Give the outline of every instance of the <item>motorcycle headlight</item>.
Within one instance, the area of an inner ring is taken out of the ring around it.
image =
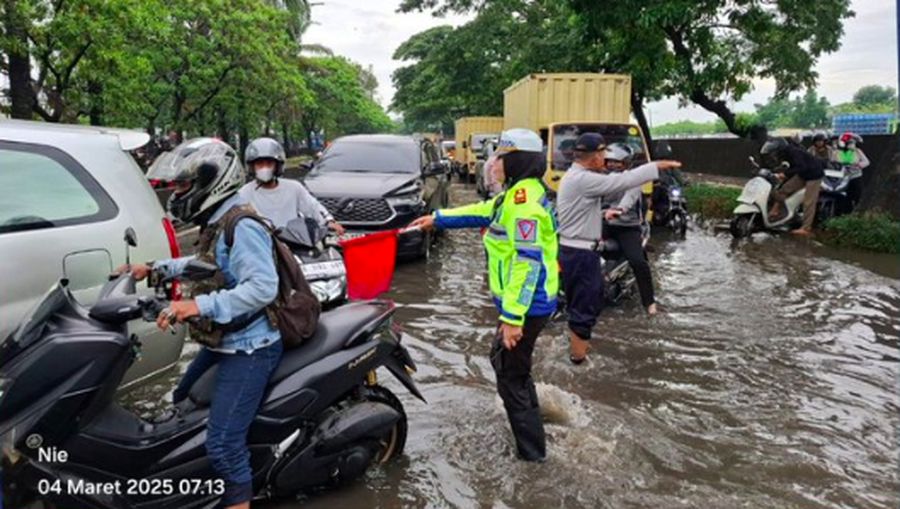
[[[681,196],[681,190],[679,189],[671,189],[670,192],[670,196],[673,198],[680,198]]]

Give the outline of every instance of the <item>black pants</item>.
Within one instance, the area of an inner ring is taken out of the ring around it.
[[[848,183],[847,191],[847,195],[850,206],[851,213],[857,206],[859,201],[862,194],[862,177],[856,177],[858,178],[851,179]]]
[[[536,340],[550,317],[527,317],[523,326],[523,336],[513,350],[506,350],[502,345],[499,325],[490,354],[490,360],[496,374],[498,392],[503,402],[515,439],[519,458],[528,461],[543,461],[546,455],[545,435],[537,396],[531,372],[532,366],[532,356]]]
[[[582,339],[587,340],[591,339],[591,332],[603,307],[604,299],[604,282],[599,252],[585,249],[579,249],[560,245],[559,260],[562,270],[563,290],[565,294],[569,329]]]
[[[651,269],[642,246],[641,231],[639,226],[634,227],[616,226],[611,225],[605,227],[604,234],[609,237],[614,239],[619,243],[624,255],[633,271],[637,281],[642,303],[645,308],[653,304],[655,300]]]

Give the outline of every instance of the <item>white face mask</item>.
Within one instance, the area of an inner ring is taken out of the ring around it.
[[[263,168],[255,170],[255,178],[261,182],[265,183],[271,181],[274,176],[274,168],[270,167]]]

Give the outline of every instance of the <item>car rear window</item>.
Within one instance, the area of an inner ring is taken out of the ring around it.
[[[17,231],[65,226],[109,219],[116,215],[117,210],[113,202],[94,179],[73,159],[62,151],[49,147],[0,141],[0,234]]]

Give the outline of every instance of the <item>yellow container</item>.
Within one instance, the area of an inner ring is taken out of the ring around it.
[[[467,167],[470,176],[474,178],[477,159],[480,154],[480,139],[485,135],[499,136],[503,128],[503,117],[463,117],[455,121],[455,133],[457,161]]]
[[[550,124],[565,122],[586,122],[629,123],[630,116],[631,77],[627,75],[590,73],[559,73],[555,74],[530,74],[504,90],[504,129],[527,128],[536,131],[546,140],[546,130]]]

